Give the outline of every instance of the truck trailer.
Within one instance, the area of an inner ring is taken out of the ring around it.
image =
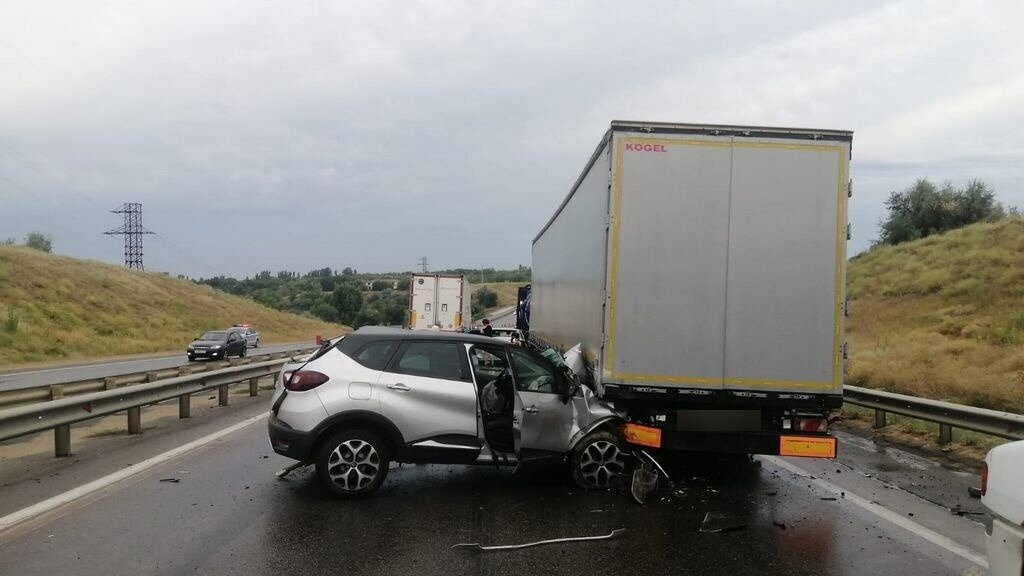
[[[464,275],[427,274],[412,274],[410,287],[409,329],[435,329],[456,331],[470,327],[472,319],[471,304],[471,287]]]
[[[597,395],[626,415],[625,436],[632,444],[665,449],[822,457],[836,457],[836,441],[828,432],[828,413],[842,405],[845,347],[844,336],[848,179],[852,140],[851,131],[614,121],[562,203],[533,240],[530,338],[563,350],[581,343]]]

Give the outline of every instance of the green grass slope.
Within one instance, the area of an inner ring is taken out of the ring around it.
[[[312,341],[316,334],[337,335],[344,327],[273,310],[256,303],[158,273],[132,271],[116,266],[54,255],[18,246],[0,246],[0,365],[64,359],[82,359],[129,354],[184,350],[188,342],[205,330],[227,327],[234,323],[248,322],[258,329],[264,342]]]
[[[1024,414],[1024,219],[1012,218],[993,223],[985,223],[895,246],[878,248],[851,260],[848,270],[848,289],[851,301],[847,329],[851,355],[847,365],[846,383],[919,396]]]

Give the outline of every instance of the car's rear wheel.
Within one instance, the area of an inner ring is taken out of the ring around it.
[[[255,348],[259,348],[260,344],[260,340],[261,339],[257,338],[254,345]]]
[[[383,483],[387,476],[390,457],[389,446],[380,436],[370,431],[357,429],[338,432],[331,436],[319,449],[316,462],[316,471],[321,481],[332,495],[344,498],[356,498],[368,496],[377,490]]]
[[[607,489],[623,485],[628,475],[631,457],[627,443],[615,433],[605,430],[592,433],[579,442],[570,455],[571,476],[577,485],[586,489]]]

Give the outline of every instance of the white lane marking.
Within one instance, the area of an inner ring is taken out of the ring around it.
[[[183,445],[90,482],[12,513],[0,518],[0,534],[21,523],[56,509],[97,491],[168,461],[246,427],[266,418],[269,414],[265,413],[247,419]]]
[[[953,540],[884,507],[878,504],[843,489],[829,482],[816,477],[810,472],[779,457],[771,456],[759,456],[763,459],[779,467],[804,477],[821,488],[838,496],[841,492],[845,492],[843,499],[900,527],[905,529],[934,544],[939,546],[960,557],[983,568],[988,569],[987,559],[973,550]]]

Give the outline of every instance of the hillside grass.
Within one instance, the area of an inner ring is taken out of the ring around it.
[[[133,271],[112,265],[63,257],[19,246],[0,246],[0,365],[69,359],[86,359],[119,355],[184,350],[186,345],[203,331],[245,322],[256,326],[264,343],[310,341],[317,335],[335,335],[345,330],[343,326],[273,310],[250,300],[232,296],[209,287],[171,278],[159,273]]]
[[[1024,219],[1012,218],[993,223],[985,223],[899,245],[876,248],[852,259],[847,270],[850,307],[846,330],[850,347],[846,378],[848,384],[1016,413],[1024,413]]]
[[[498,283],[486,283],[472,284],[471,287],[474,294],[481,288],[485,287],[491,291],[496,293],[498,302],[497,306],[489,310],[499,309],[517,305],[518,288],[529,282],[500,282]]]

